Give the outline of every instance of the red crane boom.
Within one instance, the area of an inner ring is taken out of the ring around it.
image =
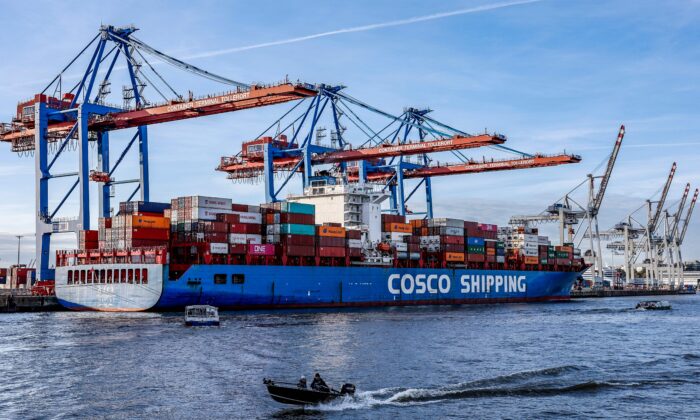
[[[318,164],[327,164],[363,160],[369,160],[381,158],[429,153],[475,148],[491,145],[503,144],[506,140],[504,136],[484,134],[470,137],[457,135],[450,138],[420,142],[412,142],[395,145],[387,145],[351,150],[345,150],[316,155],[312,158],[312,162]],[[256,157],[249,157],[244,160],[228,158],[223,158],[218,170],[228,172],[255,170],[261,170],[265,167],[261,156]],[[274,159],[274,168],[279,169],[286,169],[294,166],[301,160],[297,157],[280,157]]]
[[[306,84],[300,84],[284,83],[279,85],[265,87],[251,86],[250,90],[238,92],[234,92],[188,101],[171,101],[166,104],[135,110],[114,113],[89,121],[89,130],[113,130],[160,123],[241,110],[276,104],[300,99],[314,96],[318,93]],[[33,121],[27,121],[0,131],[0,141],[7,142],[22,138],[34,138]],[[67,133],[76,123],[72,121],[51,123],[48,128],[48,134]],[[36,100],[46,100],[46,96],[38,94]]]
[[[496,171],[522,169],[544,167],[575,163],[580,162],[581,158],[575,155],[560,154],[562,155],[544,156],[536,156],[518,159],[496,160],[488,162],[472,162],[448,165],[444,166],[436,166],[404,171],[404,178],[416,178],[463,174]],[[376,172],[367,175],[367,180],[372,181],[385,180],[393,176],[394,172]],[[352,175],[348,178],[352,181],[357,181],[357,175]]]

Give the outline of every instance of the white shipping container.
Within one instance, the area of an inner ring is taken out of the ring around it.
[[[228,254],[228,244],[226,243],[210,243],[210,252],[213,254]]]
[[[436,235],[434,236],[421,236],[420,239],[420,244],[422,245],[435,244],[439,244],[440,242],[440,237]]]
[[[394,246],[398,252],[407,252],[408,250],[408,243],[398,242],[394,244]]]
[[[499,263],[505,263],[505,256],[496,256],[496,262]]]
[[[464,236],[464,230],[463,228],[453,227],[449,227],[449,226],[444,228],[445,235],[458,236]]]
[[[407,236],[411,236],[411,234],[409,233],[393,232],[386,232],[383,236],[385,240],[393,242],[402,242],[404,237]]]
[[[235,213],[230,210],[216,209],[200,207],[192,207],[191,215],[190,219],[209,220],[216,220],[217,214],[230,214]]]
[[[192,196],[192,207],[195,208],[196,207],[214,209],[231,210],[232,203],[231,199],[217,197],[197,196]]]
[[[267,225],[266,227],[266,231],[267,235],[279,235],[280,233],[280,225],[278,224],[273,224],[271,225]]]
[[[240,219],[240,223],[249,224],[262,224],[262,216],[260,213],[244,212],[240,212],[232,211],[231,213],[239,215]]]
[[[428,220],[428,227],[439,227],[444,226],[449,227],[464,228],[464,220],[459,219],[441,218],[434,218]]]
[[[349,239],[348,242],[348,247],[351,248],[362,248],[362,240],[356,239]]]
[[[246,234],[235,233],[231,233],[230,235],[229,233],[229,243],[234,244],[246,244]]]
[[[523,256],[530,256],[535,257],[539,256],[538,250],[536,249],[530,249],[524,248],[520,250],[520,254]]]
[[[262,244],[262,235],[250,234],[246,234],[246,240],[248,244]]]
[[[262,235],[253,234],[249,234],[231,233],[229,236],[229,243],[234,244],[262,244]],[[277,242],[274,243],[279,243],[279,236],[277,236]]]
[[[280,235],[267,235],[265,241],[265,243],[272,244],[276,244],[280,243]]]

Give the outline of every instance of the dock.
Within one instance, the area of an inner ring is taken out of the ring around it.
[[[636,296],[650,296],[673,295],[696,294],[695,290],[691,291],[680,289],[599,289],[591,289],[587,290],[580,290],[582,291],[575,290],[571,292],[571,298],[598,298],[613,297]]]
[[[55,296],[36,296],[26,293],[19,293],[6,291],[2,291],[0,294],[0,313],[29,312],[60,311],[65,310],[59,303]]]

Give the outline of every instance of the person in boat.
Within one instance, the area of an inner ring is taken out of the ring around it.
[[[307,381],[305,377],[305,376],[302,375],[297,385],[298,388],[302,389],[306,389],[307,387]]]
[[[311,389],[321,392],[330,392],[330,389],[322,378],[321,378],[319,373],[316,373],[313,380],[311,385]]]

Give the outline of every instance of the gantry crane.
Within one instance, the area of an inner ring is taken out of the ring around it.
[[[678,248],[679,244],[678,235],[678,229],[688,196],[690,189],[690,183],[687,183],[677,209],[673,214],[668,208],[664,212],[664,233],[661,245],[657,250],[657,255],[661,261],[659,265],[665,268],[666,275],[672,287],[682,278],[682,261],[677,260],[680,254]]]
[[[103,25],[97,34],[40,93],[30,100],[20,103],[13,121],[0,127],[0,142],[10,143],[13,152],[34,154],[36,181],[36,244],[39,279],[51,279],[52,275],[49,265],[50,238],[53,233],[90,229],[90,204],[89,181],[97,182],[99,186],[99,216],[110,217],[111,189],[117,185],[136,183],[137,187],[126,201],[130,201],[139,190],[141,200],[150,200],[147,125],[265,106],[314,96],[318,93],[311,85],[286,81],[272,86],[248,85],[214,74],[161,52],[135,37],[136,28]],[[182,96],[145,57],[153,57],[179,69],[221,84],[232,86],[234,90],[221,94],[196,97],[191,93]],[[139,175],[132,179],[114,180],[115,171],[137,141],[139,158]],[[135,133],[115,162],[111,164],[109,131],[136,128]],[[77,143],[79,165],[76,172],[56,173],[51,171],[58,159],[72,143]],[[49,181],[64,177],[76,177],[75,181],[53,210],[49,209]],[[58,219],[58,212],[75,189],[79,191],[79,216],[74,219]],[[127,70],[121,77],[128,84],[122,88],[122,105],[109,105],[112,80],[118,80],[117,70]],[[69,69],[78,67],[78,60],[87,59],[87,66],[81,73],[80,81],[71,88],[64,91],[65,75]],[[90,172],[88,156],[88,142],[96,141],[98,167]],[[151,94],[159,96],[163,101],[158,104],[146,97]]]
[[[510,224],[518,226],[541,222],[559,222],[560,243],[564,243],[565,233],[568,232],[568,242],[574,242],[574,227],[584,220],[588,220],[588,230],[581,238],[590,238],[590,249],[591,255],[594,259],[593,270],[594,277],[599,274],[602,278],[602,250],[599,238],[598,216],[622,143],[625,133],[625,126],[621,125],[613,148],[607,162],[605,172],[599,176],[588,174],[586,180],[577,185],[560,199],[541,213],[537,215],[525,215],[513,216],[510,220]],[[578,203],[572,195],[576,190],[586,183],[588,184],[588,202],[585,206]],[[595,186],[595,179],[600,179],[597,192]],[[594,240],[598,245],[594,248]]]
[[[302,174],[303,187],[307,188],[314,176],[312,167],[331,165],[330,171],[347,182],[363,183],[367,182],[380,183],[390,191],[390,212],[406,215],[407,202],[421,185],[425,185],[426,205],[426,217],[432,217],[432,198],[430,178],[438,176],[552,166],[578,162],[582,159],[576,155],[562,154],[550,156],[526,154],[504,146],[507,137],[496,133],[472,135],[439,122],[428,115],[429,109],[406,108],[400,116],[394,116],[343,93],[343,86],[321,86],[305,111],[295,117],[292,113],[297,105],[273,123],[255,140],[243,143],[243,148],[237,155],[222,158],[218,170],[228,173],[229,178],[235,180],[253,179],[263,175],[267,201],[275,201],[282,189],[297,172]],[[486,146],[521,155],[518,159],[476,160],[466,157],[461,151]],[[332,125],[331,144],[321,144],[326,134],[319,122],[326,109],[331,114],[328,119]],[[459,162],[450,164],[435,163],[431,158],[430,153],[449,152],[458,157]],[[377,131],[358,114],[363,110],[388,123]],[[356,127],[355,144],[360,143],[359,147],[353,148],[344,121]],[[404,181],[418,178],[420,181],[410,193],[405,194]],[[286,172],[279,187],[274,186],[274,173]],[[417,156],[417,162],[410,162],[410,156]],[[415,130],[417,138],[408,140]]]

